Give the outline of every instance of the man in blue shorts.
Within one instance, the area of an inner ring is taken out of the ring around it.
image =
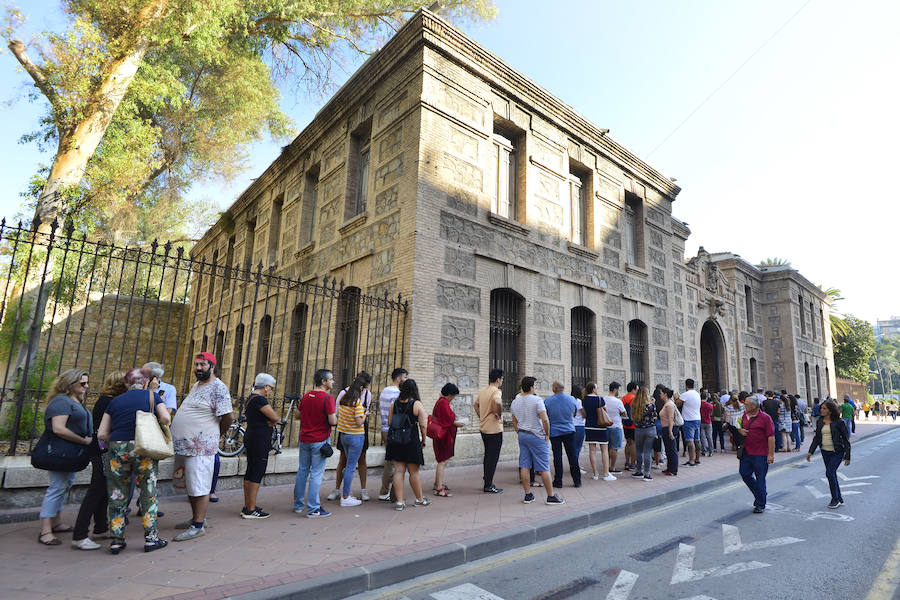
[[[699,457],[700,443],[700,429],[701,415],[700,411],[701,401],[700,394],[694,390],[695,383],[693,379],[687,379],[685,382],[686,391],[681,395],[682,407],[682,416],[684,420],[684,424],[682,430],[685,442],[685,447],[688,453],[688,462],[683,464],[687,466],[694,466],[700,463]]]
[[[520,477],[525,494],[523,502],[527,504],[532,503],[535,498],[531,490],[530,477],[530,468],[540,475],[547,494],[546,504],[563,504],[564,500],[554,494],[550,473],[550,450],[548,442],[550,429],[550,425],[543,399],[533,393],[536,379],[528,375],[522,379],[520,387],[522,391],[513,401],[510,408],[519,446],[519,459]]]

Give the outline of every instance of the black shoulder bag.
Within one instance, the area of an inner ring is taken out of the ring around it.
[[[736,453],[737,459],[740,460],[743,458],[745,452],[743,443],[746,439],[746,436],[743,437],[741,445],[737,448]],[[758,415],[752,419],[746,428],[749,435],[750,428],[753,424],[758,418],[760,414],[756,414]]]
[[[330,443],[330,439],[326,438],[325,442],[320,448],[320,453],[322,457],[327,458],[332,457],[334,450]],[[323,410],[325,417],[326,427],[331,428],[328,422],[327,403],[327,398],[323,402]]]

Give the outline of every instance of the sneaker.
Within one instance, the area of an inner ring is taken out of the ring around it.
[[[327,496],[327,500],[331,501],[338,500],[342,495],[341,491],[336,489],[335,489]]]
[[[89,538],[85,538],[77,541],[73,540],[71,543],[72,549],[89,550],[94,550],[98,549],[102,546],[94,542]]]
[[[331,516],[331,513],[324,509],[325,508],[320,507],[320,508],[310,511],[306,513],[307,518],[322,518]]]
[[[643,477],[644,476],[642,472],[638,471],[637,471],[633,473],[632,474],[631,476],[635,478]]]
[[[188,541],[205,535],[205,527],[197,528],[192,525],[187,529],[173,538],[173,541]]]
[[[528,504],[532,503],[533,502],[535,498],[533,493],[528,493],[524,495],[523,503]]]
[[[843,498],[839,498],[841,499],[838,499],[839,504],[843,505],[844,503],[844,502]]]
[[[649,474],[645,475],[644,474],[643,480],[646,481],[652,481],[653,477]]]
[[[189,529],[192,525],[192,522],[189,518],[189,520],[175,524],[173,528],[183,530]],[[204,520],[204,529],[207,525],[206,518]]]
[[[493,485],[489,487],[482,488],[484,493],[489,493],[498,494],[503,493],[503,489],[497,487]]]
[[[596,481],[597,479],[598,481],[600,477],[599,474],[595,473],[592,475],[592,479]]]
[[[307,514],[307,512],[305,508],[301,507],[299,508],[294,508],[293,511],[294,513],[299,514]]]
[[[565,500],[561,498],[556,495],[546,497],[545,504],[552,505],[560,505],[565,503]]]
[[[362,489],[361,491],[360,500],[365,501],[370,501],[370,497],[366,489]]]
[[[627,471],[628,471],[632,470],[632,466],[630,464],[626,463],[624,466],[624,470]]]
[[[835,509],[839,507],[840,506],[840,502],[836,500],[832,500],[827,506],[827,508],[831,509]]]
[[[350,495],[346,498],[341,498],[340,503],[340,507],[353,507],[361,505],[362,501]]]
[[[417,499],[414,504],[415,507],[424,506],[422,507],[432,504],[432,502],[428,499],[423,497],[421,500]]]
[[[765,509],[763,507],[755,506],[752,512],[755,514],[759,514],[763,513]]]
[[[621,470],[615,469],[611,469],[610,472],[612,474],[621,474],[622,472]]]
[[[407,506],[408,505],[404,502],[398,502],[394,503],[394,508],[396,511],[400,511],[404,510]]]
[[[245,507],[241,510],[241,517],[245,519],[264,519],[269,517],[270,513],[265,512],[258,506],[251,511]]]
[[[377,496],[380,501],[390,501],[391,499],[391,494],[389,491],[388,493],[381,495]]]
[[[603,477],[603,480],[606,481],[616,481],[617,479],[614,475],[610,474],[606,475],[608,476]]]
[[[580,469],[581,474],[583,475],[587,474],[587,471],[584,469]]]

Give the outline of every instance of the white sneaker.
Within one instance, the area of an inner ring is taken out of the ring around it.
[[[383,495],[379,495],[378,498],[381,501],[390,501],[391,497],[391,493],[389,491],[388,493]]]
[[[361,492],[360,499],[363,501],[369,501],[370,497],[366,489],[362,489]]]
[[[595,480],[599,480],[599,474],[595,473],[593,474],[592,475],[592,479]]]
[[[102,546],[94,542],[90,538],[86,538],[77,541],[73,540],[70,545],[75,549],[86,550],[94,550],[98,549]]]
[[[362,501],[356,498],[351,495],[346,498],[341,498],[340,503],[340,507],[353,507],[361,505]]]
[[[608,476],[603,477],[603,480],[606,481],[616,481],[617,479],[616,477],[611,474],[606,475]]]
[[[336,500],[342,496],[341,491],[337,489],[335,489],[327,496],[327,500],[332,501]]]
[[[587,471],[585,469],[581,468],[580,471],[582,475],[583,475],[587,474]]]

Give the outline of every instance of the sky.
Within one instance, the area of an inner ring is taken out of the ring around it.
[[[897,67],[900,62],[900,3],[877,0],[850,3],[833,0],[757,0],[750,2],[711,0],[575,1],[495,0],[500,14],[488,23],[462,24],[463,30],[507,63],[555,95],[667,176],[675,177],[682,189],[673,206],[673,214],[693,230],[685,254],[692,257],[700,245],[712,252],[733,251],[754,264],[768,257],[783,257],[815,284],[841,289],[844,298],[837,309],[873,322],[900,313],[900,278],[892,272],[896,224],[900,222],[900,204],[890,175],[900,157],[895,144],[900,138]],[[17,140],[33,127],[44,107],[22,100],[28,82],[10,53],[0,54],[0,83],[3,117],[0,121],[0,141],[5,149],[0,166],[0,216],[11,217],[18,213],[21,193],[39,164],[49,164],[53,157]],[[211,184],[191,192],[226,208],[280,152],[280,144],[268,141],[253,145],[249,171],[227,184]],[[284,85],[282,106],[302,130],[328,98],[298,93],[294,86]],[[58,1],[32,0],[24,11],[31,17],[25,31],[58,24]],[[334,81],[338,86],[363,60],[354,58]]]

